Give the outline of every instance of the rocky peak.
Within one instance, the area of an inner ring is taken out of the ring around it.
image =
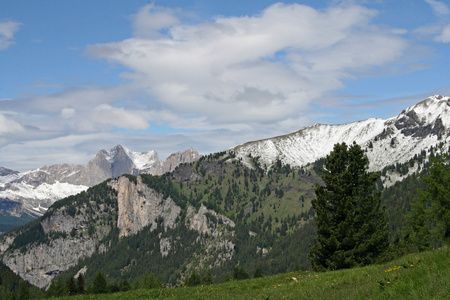
[[[419,103],[404,110],[397,116],[387,120],[386,124],[391,127],[393,126],[405,136],[410,136],[418,138],[423,138],[429,135],[434,135],[438,136],[444,134],[446,129],[450,127],[450,97],[446,97],[439,95],[434,95],[420,102]]]
[[[163,165],[164,165],[164,171],[166,172],[170,172],[174,170],[177,166],[184,163],[188,163],[196,161],[202,156],[196,151],[192,148],[186,150],[181,152],[179,151],[170,155],[166,160]]]
[[[424,124],[430,124],[434,123],[437,119],[441,119],[445,123],[443,125],[447,127],[450,125],[450,120],[449,116],[450,112],[450,97],[447,97],[439,95],[434,95],[422,101],[415,105],[408,108],[401,113],[397,118],[401,118],[405,115],[411,116],[411,112],[413,112],[417,119],[417,122]]]
[[[0,168],[0,176],[3,176],[16,175],[20,173],[17,171],[12,170],[7,168],[1,167]]]

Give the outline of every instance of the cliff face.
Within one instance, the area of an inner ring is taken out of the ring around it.
[[[90,256],[95,252],[100,240],[106,236],[109,232],[110,228],[101,224],[93,222],[92,217],[87,212],[88,206],[80,207],[79,213],[72,216],[67,213],[66,206],[56,210],[51,215],[41,219],[37,227],[38,232],[31,232],[31,234],[39,235],[41,230],[48,239],[32,242],[20,248],[10,249],[11,245],[21,232],[14,232],[2,237],[0,241],[0,249],[3,255],[3,262],[13,271],[24,279],[40,288],[44,288],[48,287],[52,279],[59,274],[78,263],[79,260]],[[100,212],[94,214],[93,218],[97,219],[101,219],[104,213],[102,209]],[[89,226],[94,226],[95,223],[95,232],[89,233]]]
[[[157,225],[157,219],[162,218],[164,229],[176,227],[175,221],[181,212],[181,208],[175,204],[171,198],[163,199],[162,195],[156,192],[143,183],[140,176],[137,177],[137,183],[132,182],[124,176],[110,182],[109,185],[118,192],[118,216],[117,225],[119,229],[119,236],[122,237],[135,234],[144,227],[150,225],[152,230],[156,229]]]
[[[187,210],[186,225],[189,229],[194,230],[202,234],[211,235],[215,237],[218,236],[219,233],[217,229],[219,227],[218,224],[224,224],[234,229],[235,224],[232,220],[227,217],[217,213],[213,210],[208,209],[202,204],[196,213],[194,206],[189,206]]]
[[[92,255],[96,248],[97,243],[96,239],[92,238],[76,239],[59,238],[51,241],[49,244],[41,244],[27,249],[25,253],[18,249],[11,252],[6,255],[3,260],[4,264],[24,279],[40,288],[47,288],[53,278],[77,263],[79,259]]]

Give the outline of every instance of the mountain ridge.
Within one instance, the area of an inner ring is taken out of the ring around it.
[[[345,124],[329,125],[319,123],[288,134],[246,143],[230,148],[226,151],[233,151],[237,157],[242,159],[250,166],[248,156],[261,157],[261,163],[271,166],[278,158],[284,164],[288,164],[294,167],[301,167],[306,165],[326,156],[333,148],[334,144],[344,142],[348,144],[355,142],[367,150],[371,171],[379,171],[387,165],[408,161],[422,150],[435,145],[440,141],[450,141],[450,98],[439,95],[434,95],[402,111],[399,115],[386,119],[373,118]],[[386,138],[390,139],[386,145]]]

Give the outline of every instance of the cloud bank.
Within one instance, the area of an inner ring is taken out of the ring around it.
[[[358,5],[335,6],[320,10],[303,5],[276,3],[257,15],[237,17],[218,17],[212,22],[190,25],[177,18],[176,11],[158,8],[151,4],[144,7],[136,14],[133,26],[136,36],[120,42],[87,46],[86,54],[129,68],[129,72],[123,76],[133,81],[137,87],[147,94],[155,110],[149,112],[170,111],[170,118],[165,119],[163,115],[159,121],[166,122],[171,126],[177,126],[172,114],[185,119],[190,116],[201,116],[205,124],[215,128],[238,130],[254,127],[270,129],[275,123],[281,131],[293,128],[280,128],[287,121],[301,121],[310,110],[309,105],[330,91],[344,87],[344,81],[353,78],[359,73],[375,68],[381,68],[401,59],[410,45],[396,30],[372,24],[378,12]],[[192,128],[197,128],[195,121]]]

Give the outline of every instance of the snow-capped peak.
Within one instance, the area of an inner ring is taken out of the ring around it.
[[[448,127],[450,124],[450,97],[447,97],[439,95],[433,95],[427,99],[405,110],[406,114],[407,113],[414,110],[415,113],[422,122],[429,124],[433,122],[438,118],[441,118],[444,126]]]
[[[159,159],[157,155],[156,151],[152,150],[145,152],[135,152],[121,144],[120,144],[110,149],[101,151],[107,161],[111,164],[115,162],[119,153],[123,151],[126,155],[132,162],[134,164],[135,168],[141,170],[149,168],[153,166],[158,165],[158,166],[162,164]]]

